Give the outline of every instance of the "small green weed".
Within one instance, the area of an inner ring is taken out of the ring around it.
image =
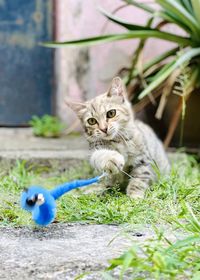
[[[50,138],[55,137],[59,137],[61,134],[64,128],[64,125],[57,117],[48,115],[45,115],[41,117],[35,116],[34,115],[29,123],[32,126],[34,135],[42,137],[48,137]]]

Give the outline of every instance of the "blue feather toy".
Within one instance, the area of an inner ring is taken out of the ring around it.
[[[46,226],[51,223],[55,219],[56,213],[56,200],[63,195],[71,190],[89,185],[98,182],[101,178],[105,176],[105,173],[103,175],[88,179],[82,180],[77,180],[70,182],[65,183],[60,185],[49,191],[39,186],[32,186],[22,192],[21,199],[21,207],[26,210],[32,213],[32,218],[35,223],[41,226]]]

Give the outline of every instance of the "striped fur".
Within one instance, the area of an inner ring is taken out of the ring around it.
[[[150,127],[140,121],[135,119],[130,103],[127,98],[125,89],[120,78],[117,77],[112,80],[111,88],[105,93],[91,100],[84,103],[79,103],[67,101],[67,104],[76,112],[82,123],[85,130],[85,134],[90,146],[92,152],[90,161],[94,168],[101,172],[105,171],[110,175],[107,185],[114,185],[117,183],[123,188],[125,184],[127,195],[134,198],[139,197],[143,197],[144,192],[151,182],[156,180],[156,175],[153,166],[157,166],[162,174],[168,174],[170,167],[167,157],[161,142]],[[120,171],[122,170],[131,175],[131,179],[125,174]]]

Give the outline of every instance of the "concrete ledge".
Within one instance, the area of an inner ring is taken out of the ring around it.
[[[12,150],[8,151],[0,151],[0,160],[24,160],[35,160],[33,159],[40,160],[54,160],[52,159],[59,160],[63,160],[67,159],[71,160],[75,159],[76,160],[86,160],[88,159],[89,151],[87,150],[83,150],[65,151],[41,150],[42,151],[29,150],[25,150],[15,151]]]
[[[34,137],[30,128],[0,128],[0,164],[12,165],[15,164],[16,160],[25,160],[29,163],[33,163],[45,165],[53,165],[57,164],[65,166],[70,165],[76,165],[81,161],[88,160],[89,155],[88,144],[83,136],[64,136],[60,138],[50,139],[46,138]]]
[[[64,136],[60,138],[53,139],[34,137],[30,128],[0,128],[0,165],[6,166],[10,166],[15,164],[17,160],[24,160],[31,164],[43,165],[51,167],[58,166],[65,169],[69,166],[75,166],[83,161],[88,161],[89,155],[90,154],[87,142],[83,136]],[[168,153],[171,161],[183,160],[187,156],[183,153],[179,154],[170,149]]]

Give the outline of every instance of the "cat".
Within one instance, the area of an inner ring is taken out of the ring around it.
[[[105,171],[108,175],[107,186],[112,186],[119,184],[121,188],[125,187],[127,195],[132,198],[143,198],[145,191],[157,178],[154,166],[157,166],[162,174],[167,174],[170,169],[170,165],[162,144],[150,127],[139,120],[135,119],[131,104],[128,99],[124,84],[119,77],[115,77],[112,81],[110,89],[105,93],[98,96],[84,103],[66,100],[66,104],[75,112],[81,121],[92,152],[90,160],[92,166],[100,172]]]

